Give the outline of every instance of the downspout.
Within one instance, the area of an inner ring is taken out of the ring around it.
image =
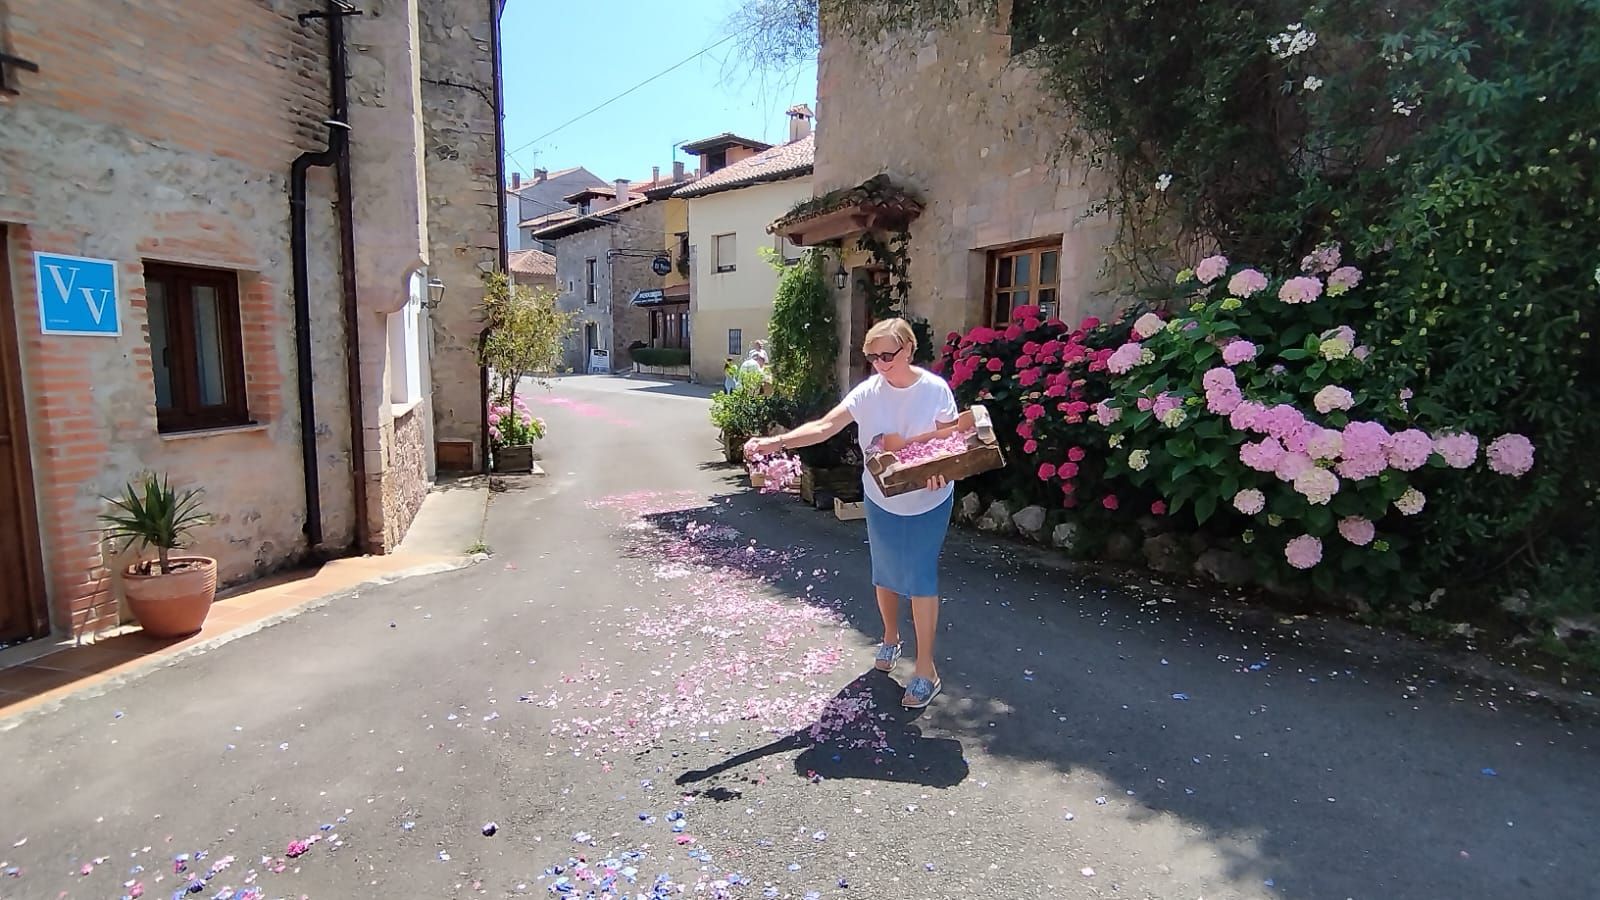
[[[500,18],[506,0],[487,0],[490,18],[494,95],[493,113],[495,120],[496,152],[496,178],[495,191],[497,203],[498,264],[500,272],[509,274],[508,256],[509,252],[508,237],[505,226],[507,210],[505,194],[505,145],[503,121],[503,84],[501,68],[501,41]],[[488,366],[480,365],[480,395],[482,406],[480,413],[480,440],[484,471],[489,472],[490,441],[488,420],[489,376]],[[480,332],[478,344],[480,356],[488,336],[488,327]]]
[[[324,541],[316,444],[316,419],[314,406],[307,250],[307,177],[311,167],[327,167],[335,164],[348,144],[348,124],[342,120],[329,119],[327,148],[303,153],[292,162],[290,187],[291,247],[298,392],[306,518],[304,529],[310,551],[316,551]],[[338,0],[327,0],[325,12],[302,14],[299,18],[301,24],[312,18],[327,18],[331,95],[342,92],[345,79],[343,49],[342,10]]]

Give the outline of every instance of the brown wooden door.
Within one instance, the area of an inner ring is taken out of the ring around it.
[[[48,627],[40,575],[37,528],[20,372],[20,356],[9,264],[9,254],[4,227],[0,225],[0,644],[43,635]]]

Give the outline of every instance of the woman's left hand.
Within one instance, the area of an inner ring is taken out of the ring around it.
[[[927,489],[931,491],[941,489],[949,483],[943,475],[934,475],[929,477],[927,484]]]

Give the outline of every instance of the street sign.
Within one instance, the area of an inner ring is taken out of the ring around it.
[[[114,260],[97,259],[40,252],[34,254],[37,296],[42,333],[51,335],[116,336],[121,335],[116,265]]]
[[[670,258],[665,255],[658,255],[652,260],[651,267],[652,272],[659,276],[664,276],[670,273],[672,269],[672,264]]]

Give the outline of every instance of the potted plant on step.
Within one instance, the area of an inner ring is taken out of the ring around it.
[[[208,614],[217,588],[217,560],[197,555],[174,556],[172,552],[187,543],[191,529],[213,521],[200,507],[200,491],[192,489],[174,491],[167,478],[147,474],[140,484],[127,483],[122,496],[102,498],[115,509],[100,516],[111,542],[121,542],[120,553],[136,546],[141,551],[153,548],[157,558],[137,560],[124,571],[123,585],[128,605],[146,633],[159,638],[180,637],[199,632]]]
[[[545,436],[545,421],[533,416],[520,398],[513,396],[511,404],[490,403],[489,426],[494,469],[503,473],[526,473],[532,471],[534,460],[533,442]]]
[[[712,423],[719,431],[725,459],[730,464],[743,463],[743,445],[751,436],[767,434],[778,421],[781,401],[770,394],[762,391],[762,375],[754,372],[741,372],[734,390],[718,392],[712,396],[710,415]]]

